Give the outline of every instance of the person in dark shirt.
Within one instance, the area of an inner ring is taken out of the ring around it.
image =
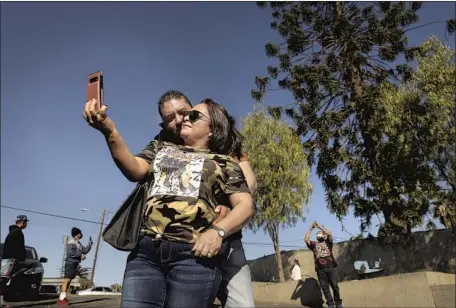
[[[16,224],[9,226],[9,232],[5,240],[3,248],[1,264],[1,275],[4,276],[9,277],[19,270],[25,266],[24,263],[26,261],[25,242],[24,235],[22,231],[24,229],[27,227],[28,220],[27,216],[23,215],[19,215],[16,219]],[[8,307],[4,301],[3,296],[1,294],[0,299],[0,303],[1,307]],[[3,290],[0,291],[3,295]]]
[[[5,240],[4,245],[2,256],[2,259],[12,259],[23,262],[26,260],[25,243],[24,235],[22,230],[26,228],[29,220],[28,220],[27,216],[23,215],[19,215],[16,219],[16,224],[9,227],[9,232]]]
[[[313,250],[315,263],[315,268],[321,288],[325,296],[327,302],[328,308],[342,308],[342,298],[341,300],[338,284],[338,278],[336,268],[338,265],[332,253],[333,239],[331,232],[323,227],[316,221],[312,223],[305,236],[305,242],[309,249]],[[321,230],[316,234],[317,241],[311,241],[310,236],[313,229],[317,228]],[[331,294],[330,287],[333,289],[334,299]]]

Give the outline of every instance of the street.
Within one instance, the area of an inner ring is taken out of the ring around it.
[[[78,296],[74,295],[69,297],[72,307],[91,308],[95,307],[100,308],[116,308],[120,307],[120,297],[116,296]],[[454,307],[455,297],[455,285],[445,285],[443,286],[434,286],[431,288],[434,298],[436,308],[450,307]],[[49,294],[45,295],[41,295],[41,300],[30,302],[8,302],[10,307],[57,307],[55,304],[58,297],[58,294]],[[302,307],[299,301],[296,301],[294,305],[280,305],[272,303],[260,302],[256,302],[256,308],[277,307]],[[220,308],[220,306],[214,305],[214,308]]]
[[[109,307],[112,308],[120,306],[120,297],[116,296],[70,296],[69,299],[72,307],[79,307],[90,308],[94,307],[101,308],[105,308]],[[58,298],[58,294],[54,295],[42,295],[38,301],[7,302],[10,307],[59,307],[55,304]]]
[[[86,308],[91,308],[95,307],[100,308],[115,308],[120,307],[120,297],[116,296],[70,296],[69,300],[71,304],[71,307]],[[58,295],[42,295],[41,299],[37,301],[23,302],[7,302],[10,307],[52,307],[59,307],[55,305]],[[286,307],[275,304],[261,303],[257,303],[256,307],[260,308],[273,307]],[[295,306],[285,306],[288,307],[303,307],[298,304]],[[219,307],[218,305],[213,307]]]

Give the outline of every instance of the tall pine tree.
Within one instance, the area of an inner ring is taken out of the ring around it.
[[[282,42],[265,44],[266,55],[278,60],[278,64],[267,67],[268,77],[256,77],[257,89],[252,91],[252,97],[259,101],[276,82],[279,88],[290,91],[296,101],[295,105],[284,110],[279,107],[271,108],[271,113],[277,116],[283,111],[295,121],[298,134],[302,136],[304,147],[308,151],[309,163],[316,166],[317,173],[324,185],[329,209],[339,217],[345,216],[351,206],[356,216],[362,218],[361,229],[367,227],[375,214],[382,213],[385,220],[384,234],[409,234],[413,226],[421,223],[423,214],[428,211],[429,205],[425,194],[428,187],[419,194],[423,182],[429,185],[429,192],[433,190],[432,183],[429,179],[429,166],[414,157],[415,153],[394,153],[399,161],[392,162],[380,154],[386,152],[383,143],[386,137],[384,131],[377,126],[376,119],[385,109],[378,100],[381,85],[389,82],[396,83],[411,76],[411,68],[406,64],[392,65],[401,56],[410,61],[418,48],[408,48],[406,33],[418,20],[417,12],[422,5],[417,2],[259,2],[259,6],[271,10],[274,20],[270,26],[284,38]]]

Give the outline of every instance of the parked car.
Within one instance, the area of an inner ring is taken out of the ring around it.
[[[77,295],[85,296],[90,295],[112,295],[119,296],[122,294],[119,292],[114,292],[111,288],[107,287],[99,287],[90,288],[85,290],[81,290],[76,292]]]
[[[43,294],[59,294],[57,286],[51,285],[42,285],[40,289],[40,293]]]
[[[4,289],[5,296],[16,296],[30,298],[38,298],[44,274],[43,262],[45,263],[49,260],[46,258],[38,258],[38,255],[34,247],[29,246],[25,246],[26,254],[26,258],[25,262],[26,267],[13,274],[13,276],[8,284],[9,279],[2,277],[2,282]],[[3,242],[0,245],[0,257],[3,252]]]

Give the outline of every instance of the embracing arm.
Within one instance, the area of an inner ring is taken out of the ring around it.
[[[252,195],[254,195],[255,192],[257,187],[257,183],[256,178],[250,165],[248,161],[247,160],[245,161],[240,161],[239,165],[242,170],[246,180],[248,186]]]
[[[221,219],[213,222],[213,226],[220,228],[225,232],[224,239],[242,229],[242,228],[254,214],[254,207],[253,200],[246,182],[244,174],[238,164],[233,162],[227,161],[227,165],[224,171],[224,175],[218,178],[225,178],[220,184],[221,194],[229,198],[229,202],[233,208],[228,215]],[[218,254],[222,244],[222,238],[213,228],[211,228],[200,235],[192,249],[196,256],[211,257]]]
[[[248,161],[247,155],[243,154],[241,158],[233,157],[237,161],[238,161],[241,169],[243,173],[248,187],[252,196],[253,196],[257,188],[257,183],[256,178],[252,169]],[[229,205],[218,205],[215,210],[217,214],[219,214],[218,218],[214,222],[215,226],[222,219],[226,217],[230,210],[228,206]]]
[[[254,210],[253,199],[249,193],[241,192],[243,193],[237,193],[231,194],[229,199],[233,209],[229,212],[227,216],[216,223],[214,225],[224,230],[227,236],[228,236],[242,229],[243,227],[254,214]]]

